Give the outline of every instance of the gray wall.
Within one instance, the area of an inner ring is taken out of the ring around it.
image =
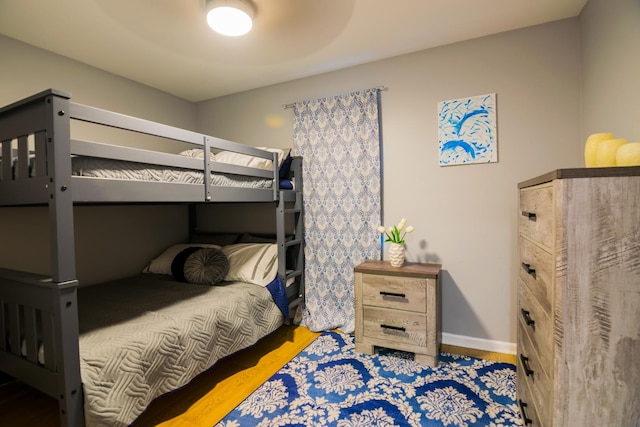
[[[73,60],[26,44],[7,37],[0,35],[0,50],[2,57],[0,64],[0,105],[4,105],[49,88],[54,88],[71,93],[75,102],[115,111],[184,128],[195,129],[196,107],[193,103]]]
[[[640,0],[590,0],[583,10],[580,16],[582,51],[582,73],[583,117],[582,136],[585,141],[589,134],[601,132],[610,132],[629,141],[640,141],[640,109],[638,100],[640,99]]]
[[[192,103],[126,79],[5,37],[0,35],[0,105],[4,105],[49,88],[55,88],[72,93],[73,101],[111,110],[185,128],[195,129],[196,106]],[[154,206],[112,206],[108,207],[78,207],[73,211],[76,218],[76,255],[78,276],[82,286],[106,279],[129,276],[140,271],[146,262],[171,243],[185,239],[187,234],[187,212],[184,206],[171,206],[160,209]],[[49,248],[46,210],[39,208],[2,208],[0,214],[0,267],[29,271],[45,274],[49,273]],[[89,133],[91,140],[102,140],[111,132],[103,130],[96,139],[96,132]],[[81,127],[75,127],[74,137],[85,137],[87,130]]]
[[[443,329],[445,333],[509,343],[515,343],[517,255],[517,183],[556,168],[580,166],[580,32],[577,18],[562,21],[418,52],[343,70],[203,102],[198,105],[198,126],[201,131],[252,144],[292,147],[292,110],[283,110],[282,104],[382,85],[388,88],[382,95],[384,223],[389,226],[405,216],[416,230],[407,240],[407,260],[443,263]],[[492,164],[440,167],[438,163],[437,136],[437,102],[487,93],[497,93],[499,162]],[[282,123],[281,127],[269,126],[273,121]]]

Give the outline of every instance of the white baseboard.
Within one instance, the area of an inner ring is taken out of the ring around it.
[[[516,343],[505,342],[458,335],[447,333],[442,333],[442,343],[455,346],[488,351],[506,354],[510,354],[515,355],[517,350],[516,347]]]

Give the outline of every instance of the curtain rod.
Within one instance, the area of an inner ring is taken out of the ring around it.
[[[295,103],[292,103],[288,104],[283,104],[282,107],[284,109],[289,109],[294,107],[295,105]],[[374,88],[378,90],[379,91],[386,91],[388,88],[384,86],[378,86]]]

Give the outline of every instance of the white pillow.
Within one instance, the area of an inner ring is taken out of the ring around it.
[[[251,283],[266,287],[276,277],[278,268],[278,255],[277,244],[267,243],[241,243],[231,245],[223,246],[222,250],[229,261],[229,271],[225,277],[225,281],[239,281]]]
[[[272,170],[272,160],[241,154],[228,151],[223,151],[216,154],[215,161],[231,164],[267,170]],[[275,153],[277,153],[278,157],[279,167],[284,160],[284,150],[275,148],[257,147],[256,148]]]
[[[174,259],[180,252],[189,247],[200,247],[221,249],[221,246],[212,244],[201,244],[188,243],[184,244],[177,244],[167,248],[164,252],[154,259],[143,269],[143,273],[150,273],[172,275],[171,267]]]
[[[286,154],[284,150],[283,149],[266,147],[256,147],[256,148],[273,153],[277,153],[278,163],[278,167],[282,166],[282,164],[286,156],[284,155]]]

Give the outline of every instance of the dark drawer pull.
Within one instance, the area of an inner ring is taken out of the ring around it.
[[[530,212],[522,211],[522,216],[528,217],[527,218],[531,221],[535,221],[537,220],[537,216],[536,213],[532,212]]]
[[[525,425],[531,425],[533,422],[533,420],[527,417],[525,409],[528,405],[520,399],[519,402],[520,409],[522,414],[523,421]]]
[[[405,298],[406,295],[403,293],[396,293],[383,291],[379,291],[380,295],[384,297],[387,296],[401,298]]]
[[[531,265],[523,262],[521,264],[522,267],[527,273],[535,278],[536,276],[536,272],[535,268],[531,268]]]
[[[528,365],[529,358],[521,354],[520,357],[521,362],[525,372],[526,376],[532,376],[534,373],[534,371],[530,369],[530,368]]]
[[[535,321],[531,318],[530,313],[530,312],[521,308],[521,314],[525,321],[527,325],[527,326],[531,326],[535,325]]]
[[[381,328],[385,329],[389,329],[398,331],[405,332],[407,328],[394,326],[389,325],[381,324]]]

